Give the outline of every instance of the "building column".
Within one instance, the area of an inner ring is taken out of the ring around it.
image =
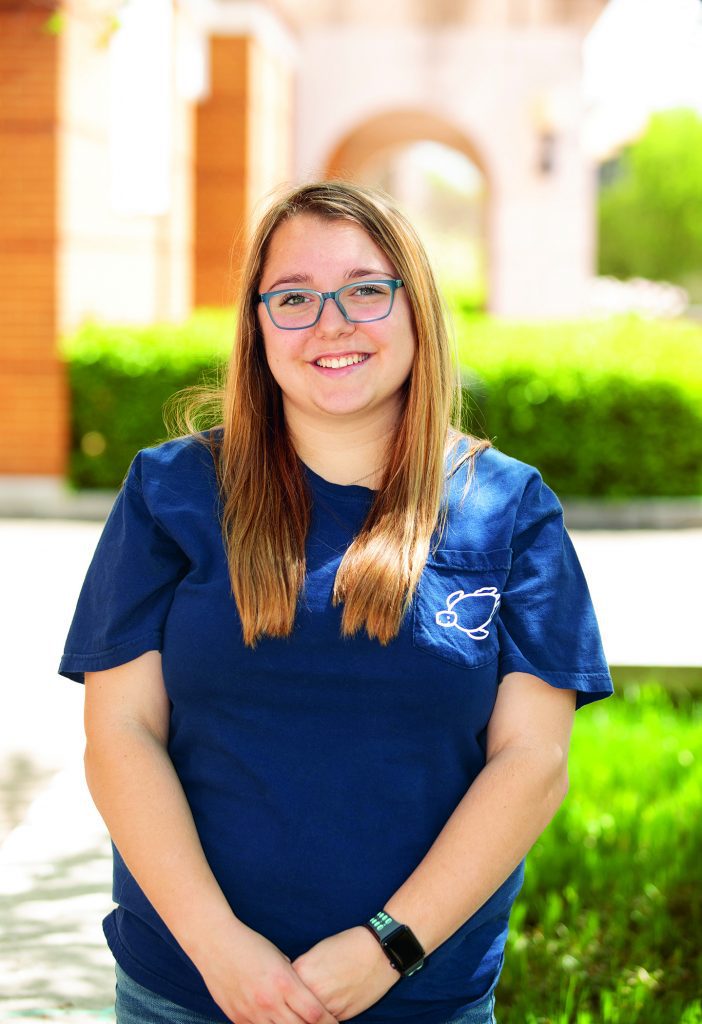
[[[65,472],[68,447],[68,397],[64,369],[57,352],[57,139],[59,39],[44,30],[49,11],[25,0],[0,7],[0,176],[0,338],[0,474],[57,477]]]
[[[210,35],[210,95],[197,105],[195,139],[195,243],[194,300],[196,305],[228,306],[233,300],[248,232],[267,195],[277,186],[291,182],[295,43],[287,30],[269,9],[253,3],[215,6],[216,18],[207,25]]]

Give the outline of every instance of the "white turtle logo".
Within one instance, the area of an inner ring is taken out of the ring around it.
[[[501,596],[494,587],[484,587],[470,593],[458,590],[450,594],[446,600],[446,609],[439,611],[435,617],[436,623],[445,628],[455,627],[475,640],[483,640],[489,636],[488,626],[494,617],[500,605]],[[479,625],[469,628],[458,624],[459,612],[453,609],[458,603],[471,598],[485,598],[492,599],[493,603],[492,609],[487,619]]]

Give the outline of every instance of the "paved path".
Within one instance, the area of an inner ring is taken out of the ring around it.
[[[114,969],[102,935],[101,919],[110,909],[110,845],[104,825],[93,806],[83,780],[82,687],[56,675],[56,666],[82,580],[100,531],[99,523],[0,520],[0,563],[3,567],[0,606],[5,655],[0,733],[0,1023],[113,1021]],[[702,529],[674,531],[596,532],[572,533],[600,618],[606,652],[612,665],[702,665],[702,649],[698,628],[700,602],[697,583],[702,563]]]
[[[80,1024],[89,1021],[113,1021],[113,966],[101,932],[101,918],[110,910],[110,846],[105,827],[92,803],[83,779],[82,687],[56,675],[56,665],[77,595],[100,531],[100,524],[1,520],[0,525],[0,563],[3,567],[0,607],[5,652],[10,651],[2,675],[2,715],[0,721],[0,1020],[4,1024],[42,1020]]]

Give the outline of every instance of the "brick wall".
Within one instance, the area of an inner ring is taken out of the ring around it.
[[[234,268],[239,261],[241,246],[237,239],[246,224],[247,210],[246,168],[249,145],[248,114],[248,81],[253,42],[247,37],[213,37],[210,42],[210,96],[197,107],[195,138],[195,275],[194,288],[196,305],[224,306],[231,302],[230,258]]]
[[[56,352],[57,295],[56,290],[57,201],[56,197],[58,40],[42,30],[48,12],[28,3],[0,4],[0,295],[0,473],[52,475],[64,472],[68,437],[67,397],[63,369]]]
[[[260,211],[260,204],[273,187],[291,180],[293,111],[292,107],[293,73],[290,67],[254,36],[218,35],[210,39],[210,96],[197,106],[195,136],[195,249],[194,292],[196,305],[231,305],[248,230]]]

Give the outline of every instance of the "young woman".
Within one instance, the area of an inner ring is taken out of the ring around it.
[[[289,190],[266,212],[253,236],[243,272],[238,325],[224,396],[221,426],[138,452],[108,520],[80,596],[59,672],[85,684],[86,781],[114,841],[114,909],[103,926],[117,965],[117,1024],[228,1021],[238,1024],[322,1024],[353,1019],[370,1024],[490,1024],[512,904],[521,885],[525,855],[555,813],[567,790],[566,762],[574,709],[613,692],[588,591],[555,496],[535,470],[453,427],[458,380],[432,270],[412,226],[382,194],[345,182],[317,182]]]

